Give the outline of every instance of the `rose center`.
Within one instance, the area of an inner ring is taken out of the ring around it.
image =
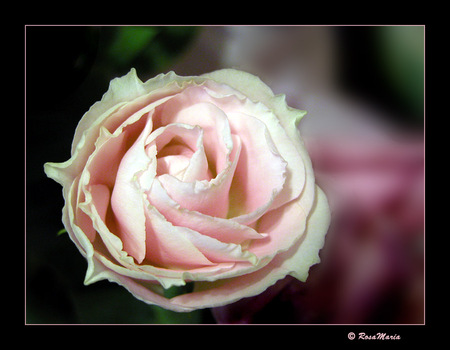
[[[198,126],[193,126],[179,123],[175,123],[167,126],[159,128],[150,134],[146,142],[147,154],[151,148],[156,147],[156,154],[157,164],[156,175],[159,176],[168,174],[184,182],[191,182],[199,180],[210,180],[212,177],[205,151],[203,145],[203,130]]]
[[[191,158],[194,153],[194,151],[179,138],[175,136],[172,141],[161,149],[157,154],[157,176],[164,174],[169,174],[182,180],[186,170],[188,168]]]

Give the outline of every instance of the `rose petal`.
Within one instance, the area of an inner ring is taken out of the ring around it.
[[[186,235],[195,246],[211,261],[215,263],[248,261],[255,266],[259,263],[258,257],[254,254],[242,248],[242,246],[238,244],[228,243],[224,243],[211,237],[203,235],[193,230],[182,228]]]
[[[316,194],[313,206],[307,220],[307,228],[303,240],[295,244],[287,251],[278,255],[274,260],[274,264],[281,264],[281,267],[292,276],[302,281],[306,281],[311,266],[320,262],[319,251],[323,247],[326,233],[330,224],[331,214],[327,199],[323,191],[316,185]]]
[[[157,175],[165,174],[169,174],[177,178],[182,180],[184,174],[186,170],[189,165],[189,157],[182,155],[170,155],[160,158],[158,158],[157,163],[157,167],[158,171]]]
[[[232,133],[238,135],[242,143],[242,149],[230,189],[230,211],[227,216],[234,218],[237,222],[250,223],[248,219],[242,220],[236,217],[250,213],[261,207],[267,208],[267,203],[271,202],[282,190],[285,181],[286,163],[278,152],[271,139],[268,131],[264,123],[253,117],[239,112],[229,112],[228,116]],[[257,220],[258,216],[252,218],[252,221]]]
[[[189,228],[202,234],[216,239],[222,242],[239,244],[247,240],[254,239],[260,239],[265,237],[253,229],[247,226],[238,224],[234,221],[206,215],[196,211],[190,211],[182,207],[177,203],[171,199],[157,178],[155,179],[151,190],[148,194],[149,200],[166,219],[175,225]]]
[[[99,136],[95,144],[95,149],[89,158],[86,164],[83,172],[76,182],[78,182],[77,201],[75,206],[76,210],[74,221],[80,226],[91,242],[95,240],[96,232],[92,223],[92,219],[89,215],[91,210],[86,211],[82,209],[83,205],[86,201],[86,188],[92,183],[97,184],[101,183],[111,188],[113,187],[116,174],[120,159],[125,152],[125,141],[127,133],[123,133],[114,138],[107,129],[101,127]]]
[[[149,206],[145,212],[145,223],[147,235],[145,244],[147,252],[146,257],[146,261],[157,266],[173,269],[185,269],[214,264],[208,260],[192,242],[185,228],[175,227],[170,223],[159,213],[153,207]]]
[[[149,115],[144,129],[137,140],[124,156],[121,161],[117,174],[113,191],[111,197],[111,206],[116,218],[124,245],[124,249],[140,263],[145,258],[145,241],[146,237],[145,224],[145,218],[142,193],[137,184],[137,174],[147,169],[152,161],[148,156],[145,150],[145,141],[152,128],[152,119]]]
[[[80,225],[89,224],[88,220],[83,219],[78,219],[77,214],[79,210],[78,205],[78,197],[77,192],[79,191],[80,181],[80,177],[77,177],[69,188],[65,188],[64,191],[65,204],[63,208],[63,213],[62,220],[71,240],[75,243],[81,254],[89,260],[94,254],[91,238],[94,239],[95,231],[93,228],[86,234],[84,231],[85,227]],[[87,234],[92,234],[89,238]]]
[[[267,237],[259,241],[253,241],[249,249],[258,256],[273,255],[285,250],[292,246],[297,241],[301,238],[305,231],[309,212],[309,208],[302,207],[302,203],[303,199],[301,197],[288,203],[283,206],[268,212],[258,221],[258,231],[266,233]]]
[[[123,243],[121,239],[110,231],[103,218],[102,218],[97,210],[97,205],[101,208],[106,208],[109,201],[109,196],[105,196],[107,191],[109,195],[109,189],[106,191],[107,186],[99,185],[94,187],[103,186],[104,188],[96,191],[96,189],[91,185],[87,185],[83,190],[86,196],[86,200],[82,203],[79,204],[79,208],[91,218],[93,227],[98,233],[103,243],[112,257],[126,267],[133,267],[133,258],[128,255],[123,249]],[[91,191],[97,194],[102,190],[103,195],[95,195],[95,201]],[[83,174],[88,178],[88,173]]]

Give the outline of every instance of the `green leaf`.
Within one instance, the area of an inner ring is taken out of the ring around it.
[[[65,228],[63,228],[61,229],[57,232],[57,236],[59,236],[68,232],[67,231]]]

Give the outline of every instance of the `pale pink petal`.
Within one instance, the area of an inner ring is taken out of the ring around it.
[[[92,221],[92,225],[98,234],[111,257],[125,266],[131,269],[134,263],[132,258],[123,250],[123,242],[119,237],[111,232],[105,222],[105,219],[99,216],[105,214],[106,216],[106,211],[109,204],[109,189],[103,185],[86,185],[83,190],[86,196],[86,200],[82,203],[79,204],[79,208],[89,216]],[[98,212],[96,205],[99,206],[101,213]],[[91,191],[95,194],[95,202],[92,194]],[[88,178],[88,174],[87,172],[83,175]],[[84,181],[83,177],[80,181]]]
[[[185,155],[167,155],[169,156],[162,157],[157,159],[157,167],[158,171],[157,174],[158,176],[164,174],[169,174],[183,181],[183,176],[186,170],[189,165],[190,158]]]
[[[212,174],[209,168],[208,162],[204,148],[203,143],[203,131],[204,130],[200,129],[202,133],[198,140],[197,146],[196,150],[190,159],[189,164],[185,171],[183,175],[182,182],[193,182],[199,180],[206,180],[208,181],[212,179]]]
[[[111,193],[108,187],[99,183],[98,185],[94,185],[90,186],[89,191],[91,193],[92,199],[93,204],[101,220],[106,221],[106,215],[110,201]]]
[[[149,116],[145,127],[139,137],[123,157],[120,164],[111,198],[111,206],[119,227],[122,240],[124,244],[124,249],[140,263],[145,257],[145,239],[146,235],[145,226],[145,218],[142,192],[138,186],[137,175],[148,168],[152,160],[147,154],[145,150],[145,141],[152,128],[151,116]]]
[[[317,186],[315,186],[315,196],[312,208],[308,217],[306,231],[301,240],[297,242],[287,251],[277,255],[273,263],[281,266],[282,269],[292,276],[302,281],[306,281],[311,266],[320,262],[319,252],[322,248],[324,244],[326,234],[330,225],[331,215],[327,199],[323,191]]]
[[[148,207],[145,213],[146,218],[145,223],[147,235],[146,240],[146,262],[159,266],[172,269],[185,269],[214,264],[204,256],[191,241],[189,237],[185,234],[186,229],[174,226],[170,223],[159,213],[152,207]]]
[[[107,186],[99,184],[100,185],[91,185],[81,191],[83,194],[87,194],[86,200],[79,203],[77,210],[77,222],[91,242],[94,242],[96,235],[96,227],[99,227],[93,222],[97,222],[96,218],[105,222],[106,215],[110,199],[110,191]],[[93,214],[94,209],[95,207],[95,214]]]
[[[73,184],[77,187],[77,196],[75,208],[74,222],[84,233],[91,243],[93,242],[96,236],[96,232],[93,226],[92,219],[80,208],[79,204],[85,202],[85,194],[83,190],[82,182],[79,181],[81,177],[77,177]]]
[[[271,139],[268,131],[264,123],[253,117],[239,112],[229,112],[228,116],[232,133],[239,136],[242,144],[242,148],[230,190],[230,211],[227,217],[235,217],[253,212],[262,207],[266,207],[267,203],[272,201],[282,190],[285,180],[287,164],[278,152]],[[256,216],[253,220],[257,220]]]
[[[120,160],[126,150],[124,144],[126,133],[123,133],[116,137],[112,136],[107,129],[101,127],[99,136],[95,144],[95,149],[89,158],[82,174],[76,181],[78,189],[77,194],[77,201],[75,217],[75,221],[82,229],[92,243],[96,235],[96,231],[93,226],[93,221],[90,215],[90,208],[88,211],[82,210],[83,204],[87,201],[86,196],[86,189],[91,183],[98,184],[102,184],[111,188],[113,187],[115,178]]]
[[[215,263],[230,262],[249,262],[255,267],[259,262],[258,256],[244,249],[240,244],[224,243],[216,239],[199,233],[193,230],[179,227],[194,245],[211,261]]]
[[[79,210],[78,203],[78,194],[80,183],[80,177],[77,177],[70,187],[64,187],[64,192],[65,204],[63,208],[63,213],[62,220],[69,236],[79,250],[81,254],[89,260],[94,255],[94,250],[92,245],[92,241],[95,237],[95,230],[90,228],[87,234],[84,231],[85,227],[80,225],[89,225],[89,221],[84,218],[78,219],[77,214]]]
[[[126,144],[129,137],[129,132],[124,132],[114,137],[106,128],[100,128],[100,134],[95,144],[95,149],[89,158],[82,173],[89,172],[89,183],[94,183],[96,184],[101,183],[108,186],[112,189],[114,185],[118,169],[121,159],[127,150]]]
[[[206,215],[196,211],[190,211],[181,207],[178,203],[171,199],[160,183],[156,178],[148,194],[150,203],[155,206],[160,213],[169,221],[175,225],[189,228],[202,234],[216,239],[222,242],[239,244],[251,239],[260,239],[265,237],[253,229],[247,226],[238,224],[234,221]]]
[[[305,207],[303,203],[313,203],[314,199],[317,194],[316,187],[313,179],[308,179],[305,185],[305,190],[301,197],[289,202],[283,206],[268,212],[258,221],[258,231],[269,235],[264,239],[257,241],[253,241],[249,250],[259,256],[263,256],[277,253],[285,250],[292,246],[303,235],[306,228],[307,219],[311,209],[309,205]]]

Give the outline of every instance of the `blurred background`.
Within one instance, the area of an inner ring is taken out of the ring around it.
[[[270,323],[296,323],[319,324],[352,323],[424,324],[424,26],[102,26],[26,26],[26,34],[26,301],[25,317],[28,324],[57,323]],[[103,281],[87,287],[83,285],[87,264],[67,235],[61,234],[62,187],[45,176],[42,165],[47,161],[60,162],[68,159],[74,131],[80,118],[107,90],[110,79],[125,74],[134,66],[142,82],[170,69],[181,75],[196,75],[227,67],[237,68],[256,74],[277,93],[285,93],[289,106],[309,111],[299,126],[312,159],[318,183],[328,196],[332,210],[332,222],[321,257],[322,263],[312,267],[307,281],[303,283],[287,277],[260,295],[228,306],[185,313],[176,313],[142,303],[118,285]]]

